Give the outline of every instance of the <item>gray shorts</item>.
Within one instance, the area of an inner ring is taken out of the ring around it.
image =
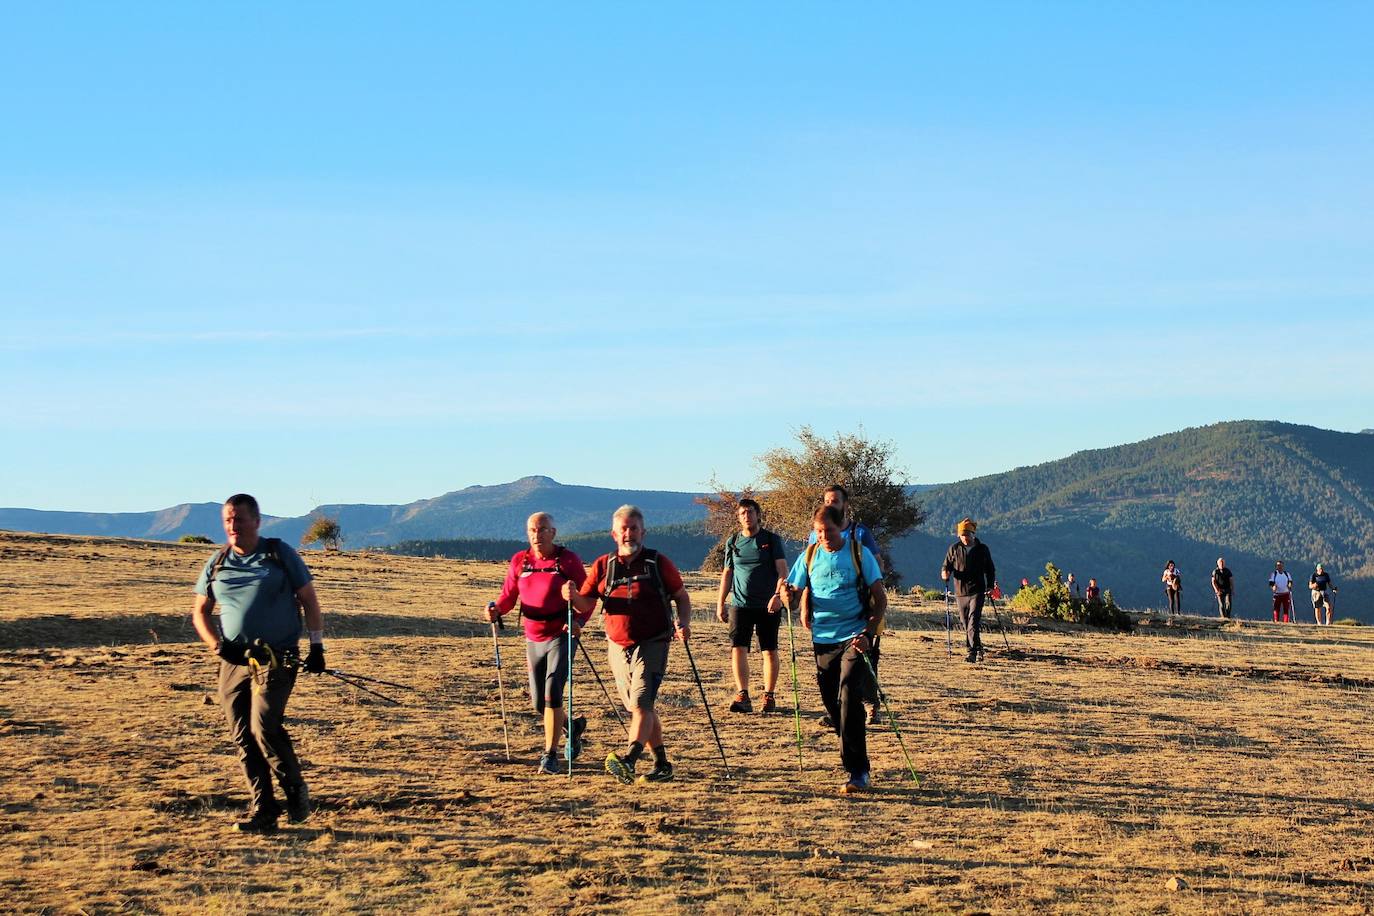
[[[620,698],[627,710],[652,709],[660,686],[666,673],[670,638],[666,638],[638,643],[627,649],[612,642],[608,644],[608,656]]]
[[[543,713],[546,705],[556,708],[562,705],[569,664],[569,644],[567,635],[563,634],[557,638],[545,641],[527,641],[526,647],[530,697],[535,713]],[[576,652],[576,641],[571,648]]]

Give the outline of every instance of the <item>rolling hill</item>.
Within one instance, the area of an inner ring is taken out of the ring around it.
[[[1080,452],[1065,459],[937,487],[923,494],[928,519],[924,528],[893,546],[894,560],[910,581],[933,583],[956,520],[973,515],[994,553],[1004,585],[1035,577],[1049,560],[1084,580],[1094,575],[1127,606],[1161,606],[1160,572],[1166,560],[1174,558],[1184,573],[1184,610],[1215,613],[1208,576],[1221,555],[1236,574],[1238,611],[1250,617],[1268,612],[1267,578],[1278,558],[1305,582],[1317,560],[1326,563],[1343,589],[1337,600],[1337,616],[1368,611],[1374,600],[1374,435],[1345,433],[1276,422],[1239,421],[1194,428],[1118,447]],[[1304,620],[1312,619],[1304,590],[1296,598]]]

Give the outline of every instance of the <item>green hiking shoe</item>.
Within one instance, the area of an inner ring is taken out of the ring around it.
[[[665,761],[657,765],[648,773],[638,777],[637,782],[641,784],[658,783],[672,781],[674,777],[674,771],[671,763]]]
[[[605,770],[623,784],[628,785],[635,783],[634,763],[628,763],[615,753],[611,752],[607,756],[605,763]]]

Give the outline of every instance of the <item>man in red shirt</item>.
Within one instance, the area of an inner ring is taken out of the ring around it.
[[[607,636],[609,658],[620,698],[631,715],[630,742],[624,754],[609,753],[605,769],[625,785],[636,781],[635,766],[647,747],[654,755],[654,768],[638,778],[640,782],[661,782],[673,779],[673,768],[667,759],[661,721],[655,709],[656,696],[667,669],[668,648],[674,636],[686,642],[690,636],[690,600],[679,572],[668,558],[642,545],[645,532],[643,511],[632,505],[624,505],[613,514],[611,533],[617,552],[597,557],[580,589],[566,582],[561,590],[577,611],[589,613],[600,598]]]

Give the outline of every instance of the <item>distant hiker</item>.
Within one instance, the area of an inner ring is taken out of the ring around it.
[[[1168,560],[1161,576],[1168,605],[1168,613],[1170,617],[1180,613],[1181,593],[1181,578],[1180,573],[1173,560]]]
[[[763,690],[761,712],[768,713],[776,710],[774,694],[778,673],[778,643],[781,603],[776,586],[789,574],[782,537],[760,526],[760,507],[754,499],[744,498],[738,501],[737,516],[741,529],[727,539],[716,610],[718,619],[730,623],[731,659],[737,693],[729,707],[732,712],[751,712],[749,652],[755,631],[763,660]]]
[[[823,491],[823,506],[835,507],[845,520],[842,526],[842,537],[847,540],[853,537],[873,555],[881,571],[883,564],[882,552],[870,529],[856,519],[850,506],[848,490],[842,485],[834,482]],[[870,724],[877,724],[880,720],[880,705],[875,686],[870,683],[864,700],[868,708]],[[868,656],[876,676],[881,654],[882,628],[875,633],[872,648]],[[809,535],[808,544],[817,543],[817,536],[814,530]]]
[[[1233,583],[1233,575],[1231,570],[1226,566],[1224,558],[1218,557],[1216,566],[1211,575],[1212,586],[1217,600],[1220,616],[1226,619],[1230,619],[1232,615]]]
[[[546,741],[536,769],[543,774],[559,774],[557,749],[565,734],[567,714],[563,707],[564,690],[582,627],[591,615],[590,610],[574,616],[571,635],[568,631],[567,603],[561,592],[564,582],[580,588],[587,576],[582,560],[572,551],[555,543],[556,529],[552,515],[539,511],[528,518],[526,532],[530,547],[513,555],[499,597],[486,606],[486,619],[492,623],[515,608],[518,599],[524,624],[530,700],[536,713],[542,716]],[[579,715],[572,723],[572,758],[578,757],[587,720]]]
[[[1102,593],[1095,578],[1090,578],[1084,592],[1084,602],[1091,603],[1102,601]]]
[[[1322,563],[1317,563],[1315,569],[1309,581],[1309,585],[1317,625],[1323,625],[1322,612],[1325,611],[1325,625],[1330,627],[1332,620],[1332,595],[1339,590],[1334,585],[1331,577],[1326,571]]]
[[[817,540],[796,559],[787,578],[788,600],[794,600],[800,590],[802,624],[811,630],[819,691],[841,745],[841,763],[849,776],[840,791],[848,795],[870,788],[870,763],[867,751],[864,698],[871,690],[872,679],[859,653],[869,653],[881,628],[888,601],[878,561],[859,539],[843,537],[845,520],[839,508],[833,505],[818,508],[813,517],[813,532]]]
[[[1020,588],[1024,589],[1030,587],[1030,582],[1027,577],[1023,577],[1020,583]]]
[[[274,834],[282,809],[273,796],[273,776],[284,791],[287,818],[295,824],[310,815],[310,798],[290,737],[283,726],[285,710],[300,667],[317,674],[325,671],[322,613],[309,570],[293,548],[280,539],[259,537],[261,517],[257,501],[248,494],[234,494],[222,506],[222,520],[228,544],[207,560],[196,584],[192,620],[199,636],[219,659],[218,696],[251,793],[251,816],[234,827],[246,833]],[[311,650],[302,665],[298,650],[302,622],[298,606],[302,607]],[[218,626],[212,621],[211,612],[217,605],[220,609]]]
[[[1065,583],[1070,597],[1076,599],[1081,598],[1081,594],[1080,585],[1071,571],[1068,575]]]
[[[1292,576],[1285,572],[1283,561],[1276,561],[1275,570],[1269,578],[1273,600],[1273,622],[1279,622],[1281,613],[1283,622],[1288,623],[1293,610],[1291,589],[1294,581]]]
[[[673,768],[667,757],[661,720],[655,709],[656,696],[667,670],[669,645],[675,636],[684,642],[690,638],[691,603],[680,573],[667,556],[642,546],[645,531],[643,511],[632,505],[623,505],[612,516],[611,532],[617,551],[597,558],[580,589],[565,582],[562,595],[580,612],[590,613],[600,598],[608,641],[608,654],[620,698],[631,715],[630,742],[624,754],[609,753],[605,764],[607,771],[625,785],[636,781],[635,766],[647,747],[656,761],[651,771],[637,778],[641,782],[661,782],[673,779]]]
[[[966,516],[956,527],[958,539],[948,550],[941,569],[941,579],[947,583],[953,577],[955,584],[955,598],[965,632],[966,662],[975,663],[984,655],[981,640],[981,620],[986,592],[992,589],[996,582],[995,568],[988,548],[975,535],[977,524]]]

